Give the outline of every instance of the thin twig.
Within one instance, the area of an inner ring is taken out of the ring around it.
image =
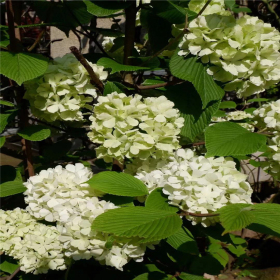
[[[14,278],[19,271],[20,273],[20,267],[19,267],[6,279],[9,280],[10,280]]]
[[[87,61],[80,52],[75,46],[74,46],[70,47],[70,49],[71,51],[79,61],[84,67],[87,71],[91,79],[91,84],[95,86],[103,93],[104,87],[103,83],[101,81],[95,73],[92,68]]]
[[[36,46],[40,41],[45,33],[45,29],[43,29],[40,33],[39,35],[31,47],[27,49],[30,53]]]

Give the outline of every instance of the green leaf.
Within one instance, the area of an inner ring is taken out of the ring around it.
[[[21,173],[20,175],[20,170],[13,167],[14,166],[7,165],[3,165],[1,166],[0,167],[0,172],[1,176],[0,177],[0,184],[2,184],[9,181],[14,181],[16,180],[22,182]]]
[[[5,144],[6,138],[4,137],[0,137],[0,148]]]
[[[193,84],[199,94],[203,104],[203,108],[206,108],[210,101],[219,100],[224,96],[224,92],[214,81],[212,76],[208,75],[206,71],[206,67],[195,57],[188,57],[186,58],[175,53],[172,57],[170,63],[170,69],[172,74],[177,77],[184,80],[189,81]]]
[[[32,125],[23,129],[18,132],[18,135],[27,140],[34,141],[41,141],[48,138],[51,134],[51,130],[48,128],[44,126],[40,125]]]
[[[113,74],[117,72],[125,71],[128,72],[133,71],[146,70],[150,68],[144,67],[135,66],[127,65],[119,64],[119,63],[109,58],[102,57],[104,58],[99,59],[97,63],[97,65],[102,66],[105,68],[110,68],[112,69],[111,74]]]
[[[252,12],[249,8],[245,7],[240,7],[236,4],[235,0],[225,0],[225,5],[235,13],[238,13],[243,12],[250,13]]]
[[[187,83],[182,84],[174,86],[167,88],[165,95],[166,95],[168,99],[174,102],[175,106],[180,112],[182,117],[185,119],[184,126],[181,130],[181,135],[189,138],[193,141],[195,140],[196,136],[203,132],[205,128],[209,125],[212,116],[217,110],[219,106],[219,101],[213,101],[208,104],[204,110],[202,107],[202,103],[199,95],[195,89],[192,84]]]
[[[211,126],[206,129],[205,137],[207,152],[207,156],[232,156],[245,155],[253,153],[259,150],[262,146],[266,144],[266,136],[255,133],[250,132],[246,129],[235,123],[231,122],[223,122],[221,123],[217,123]]]
[[[112,234],[119,237],[125,237],[129,238],[136,237],[140,238],[142,242],[150,242],[167,238],[177,232],[182,224],[182,220],[177,214],[166,211],[152,209],[136,206],[138,207],[126,207],[110,210],[98,216],[94,221],[92,225],[92,229],[102,232]]]
[[[4,31],[2,27],[1,26],[0,33],[0,46],[5,48],[10,44],[9,35],[5,29]]]
[[[153,271],[153,272],[144,273],[140,275],[136,276],[138,277],[133,278],[133,280],[167,280],[169,279],[167,275],[163,273],[157,271]]]
[[[102,196],[102,200],[108,201],[116,205],[117,206],[123,207],[134,206],[133,199],[134,201],[134,197],[117,196],[115,195],[105,194],[107,195]]]
[[[239,257],[245,254],[246,253],[246,249],[241,246],[242,245],[235,246],[231,244],[227,247],[230,252],[234,254],[238,257]]]
[[[6,127],[8,123],[12,121],[15,117],[17,112],[17,110],[12,110],[3,114],[0,114],[0,133],[2,133]]]
[[[0,105],[9,106],[9,107],[13,107],[16,106],[12,103],[8,101],[2,100],[0,100]]]
[[[5,197],[20,193],[24,192],[26,189],[22,182],[18,181],[8,181],[10,182],[6,182],[0,185],[0,197]]]
[[[186,228],[185,227],[181,227],[175,234],[167,238],[166,242],[170,245],[175,249],[181,252],[198,255],[199,253],[198,247],[196,242],[193,236],[190,231]]]
[[[8,256],[5,256],[5,261],[4,259],[0,264],[0,270],[7,273],[11,274],[20,266],[16,263],[13,262],[17,262],[11,258],[7,257]],[[9,259],[9,261],[6,260],[7,259]],[[4,255],[0,256],[3,257],[3,256]],[[11,262],[10,260],[11,259]]]
[[[92,177],[87,183],[93,188],[102,192],[114,195],[125,196],[131,197],[147,195],[149,193],[147,187],[143,182],[131,175],[123,173],[119,173],[111,171],[105,171],[97,174]]]
[[[177,212],[178,210],[178,208],[169,204],[168,203],[168,197],[162,193],[162,188],[157,188],[151,192],[147,198],[145,203],[145,207],[151,209],[166,210],[164,211]]]
[[[111,15],[126,8],[131,4],[130,2],[116,1],[82,1],[86,4],[87,8],[87,11],[93,15],[100,17]]]
[[[16,82],[20,85],[24,82],[35,78],[44,74],[47,69],[48,63],[48,59],[42,55],[30,53],[20,53],[6,52],[0,51],[0,58],[1,62],[0,67],[0,74],[2,74],[10,79],[14,80]]]
[[[260,102],[266,102],[270,100],[266,98],[253,98],[255,99],[251,99],[247,100],[247,103]]]
[[[237,105],[235,102],[231,101],[223,101],[222,103],[221,101],[219,108],[222,109],[235,109]]]
[[[204,280],[206,279],[202,276],[194,275],[183,272],[182,272],[179,277],[180,278],[184,280]]]
[[[225,230],[223,234],[233,231],[238,230],[245,228],[254,221],[255,215],[254,211],[252,211],[253,207],[252,205],[248,204],[231,204],[233,205],[228,205],[221,208],[218,211],[221,223]]]
[[[113,92],[121,93],[125,92],[126,88],[121,84],[117,82],[113,82],[107,81],[105,85],[103,95],[107,95]]]
[[[208,251],[224,268],[226,266],[229,260],[229,257],[225,250],[222,248],[220,243],[214,243],[209,246]]]

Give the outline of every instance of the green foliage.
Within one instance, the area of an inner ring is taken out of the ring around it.
[[[4,137],[0,137],[0,148],[5,144],[6,138]]]
[[[0,46],[5,48],[10,44],[9,35],[6,30],[4,30],[1,26],[0,33]]]
[[[234,156],[245,155],[253,153],[257,151],[266,144],[266,136],[259,134],[250,132],[246,129],[235,123],[229,122],[224,122],[220,123],[217,123],[211,126],[206,129],[205,136],[207,152],[207,156]]]
[[[48,59],[41,55],[30,53],[20,53],[6,52],[0,51],[0,58],[1,62],[0,67],[0,73],[9,78],[15,81],[20,85],[24,82],[35,78],[42,75],[46,71],[48,64]]]
[[[126,72],[134,71],[145,70],[150,69],[146,67],[133,66],[120,64],[117,62],[109,58],[104,57],[100,59],[99,59],[97,63],[97,65],[103,66],[105,68],[110,68],[112,69],[111,74],[112,74],[123,71]]]
[[[129,2],[119,1],[82,1],[86,4],[87,8],[87,11],[93,15],[100,17],[103,17],[111,15],[128,7],[130,4]]]
[[[158,280],[167,280],[169,279],[167,275],[163,273],[157,271],[153,271],[153,272],[146,273],[139,275],[132,280],[151,280],[149,279]]]
[[[103,95],[106,95],[111,93],[114,92],[122,93],[125,92],[126,88],[122,84],[117,82],[113,82],[107,81],[105,85]]]
[[[221,101],[219,108],[222,109],[235,109],[237,105],[235,102],[231,101],[223,101],[222,103]]]
[[[33,126],[29,126],[23,129],[18,132],[18,135],[27,140],[34,141],[41,141],[48,138],[51,134],[51,130],[48,128],[44,126],[40,125],[31,125]]]
[[[206,279],[202,276],[194,275],[187,273],[184,272],[180,274],[179,277],[180,279],[185,280],[202,280]]]
[[[169,204],[168,205],[168,200],[167,196],[163,194],[162,189],[163,188],[157,188],[151,192],[147,198],[145,203],[145,207],[151,209],[158,209],[166,211],[175,212],[179,211],[178,210],[178,208]]]
[[[250,13],[252,11],[249,8],[245,7],[240,7],[237,5],[235,0],[225,0],[225,5],[235,13],[239,13],[242,12],[246,13]]]
[[[203,107],[200,96],[192,85],[188,83],[184,83],[184,84],[172,86],[173,87],[168,88],[165,94],[167,98],[175,103],[175,107],[179,109],[181,116],[185,119],[184,126],[181,130],[181,135],[189,138],[193,141],[207,126],[210,122],[212,116],[218,109],[220,101],[211,101],[203,110]]]
[[[0,270],[7,273],[11,274],[19,267],[16,261],[11,258],[7,256],[3,256],[3,254],[1,257]]]
[[[193,236],[190,231],[186,228],[185,227],[181,227],[176,233],[167,238],[166,242],[170,245],[175,249],[181,252],[187,253],[190,254],[198,255],[199,253],[198,247],[196,242]]]
[[[147,195],[148,194],[148,190],[144,183],[138,179],[131,175],[127,174],[108,171],[104,171],[94,176],[87,182],[90,186],[96,190],[106,193],[114,195],[125,196],[129,196],[131,197]]]
[[[98,216],[94,221],[92,225],[92,229],[107,233],[115,235],[113,236],[130,238],[137,237],[143,243],[155,241],[163,239],[173,235],[176,231],[180,229],[182,222],[180,217],[175,213],[168,211],[151,209],[137,206],[138,207],[126,207],[110,210]]]
[[[134,201],[134,197],[132,197],[118,196],[114,195],[107,194],[102,197],[102,200],[108,201],[116,205],[117,206],[123,207],[134,206],[133,199]]]
[[[211,76],[207,74],[205,66],[195,57],[189,57],[185,58],[182,56],[177,55],[179,54],[174,54],[171,59],[170,64],[170,68],[171,72],[174,76],[184,80],[189,81],[192,83],[199,94],[202,101],[203,107],[204,108],[208,107],[209,102],[212,102],[216,100],[220,100],[224,95],[224,91],[216,84]]]
[[[2,100],[0,100],[0,105],[2,105],[10,107],[14,107],[15,105],[12,103],[8,101]]]
[[[9,110],[2,114],[1,112],[0,117],[0,133],[2,133],[8,124],[10,122],[15,118],[17,111],[18,110]]]

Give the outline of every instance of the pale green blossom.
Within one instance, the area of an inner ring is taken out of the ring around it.
[[[175,104],[163,96],[156,98],[146,98],[142,100],[142,97],[138,95],[132,96],[127,96],[124,94],[115,92],[105,96],[98,97],[98,103],[94,109],[94,114],[89,118],[92,122],[88,136],[92,142],[102,144],[96,149],[98,158],[103,158],[108,162],[115,158],[122,161],[125,157],[130,158],[138,157],[142,160],[151,156],[157,158],[167,157],[175,150],[179,147],[178,135],[185,119],[179,117],[179,111],[173,108]]]
[[[54,59],[49,65],[47,70],[43,76],[27,82],[25,84],[26,92],[24,98],[30,101],[31,110],[33,115],[41,119],[51,122],[58,120],[69,121],[83,121],[83,114],[82,109],[93,109],[90,104],[97,95],[95,87],[90,82],[89,74],[76,58],[71,54],[66,54],[65,56]],[[108,73],[103,71],[103,67],[88,62],[101,81],[106,80]]]
[[[243,174],[236,169],[234,161],[230,158],[219,157],[217,158],[212,157],[206,158],[203,156],[197,156],[191,149],[179,149],[167,160],[156,162],[150,159],[143,163],[143,166],[139,168],[135,177],[144,182],[147,186],[150,192],[156,188],[162,188],[163,193],[168,196],[169,204],[177,206],[183,210],[194,213],[200,213],[205,214],[214,212],[226,205],[238,203],[251,203],[251,198],[252,190],[248,182],[246,182],[247,175]],[[208,226],[212,223],[217,222],[219,218],[196,218],[189,216],[188,218],[194,224],[201,222],[204,226]]]
[[[208,5],[202,14],[203,15],[215,14],[226,15],[230,15],[230,11],[226,11],[225,9],[225,5],[224,0],[212,0]],[[188,6],[189,9],[194,12],[199,13],[207,2],[207,0],[191,0]]]
[[[9,211],[0,210],[0,250],[4,252],[8,255],[19,261],[21,271],[28,273],[32,272],[33,274],[47,273],[49,269],[56,270],[62,270],[66,269],[64,257],[62,250],[62,245],[59,240],[59,233],[54,226],[49,226],[39,223],[33,218],[26,211],[19,208]]]

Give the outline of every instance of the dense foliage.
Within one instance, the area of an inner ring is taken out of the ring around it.
[[[280,34],[275,23],[266,22],[254,15],[250,9],[238,6],[233,0],[149,1],[33,1],[21,2],[6,0],[7,23],[1,26],[0,72],[1,76],[1,152],[17,157],[8,144],[21,141],[20,162],[16,167],[5,165],[1,166],[0,249],[1,253],[0,276],[21,279],[133,279],[138,280],[157,279],[200,280],[232,268],[242,270],[239,276],[253,275],[250,271],[260,256],[250,252],[246,235],[247,228],[257,232],[266,240],[280,237],[280,207],[277,202],[280,176],[280,102],[277,85],[280,81]],[[62,57],[39,54],[38,46],[48,40],[49,26],[56,26],[68,36],[70,32],[87,36],[95,48],[83,56],[77,48],[70,46]],[[260,182],[250,182],[244,166],[249,164],[268,174],[274,191],[264,198],[259,197]],[[34,13],[39,20],[23,25],[22,11]],[[110,29],[96,27],[99,18],[113,21]],[[31,43],[27,33],[36,29],[38,33]],[[125,19],[124,26],[119,25],[119,16]],[[268,8],[279,18],[267,1]]]

